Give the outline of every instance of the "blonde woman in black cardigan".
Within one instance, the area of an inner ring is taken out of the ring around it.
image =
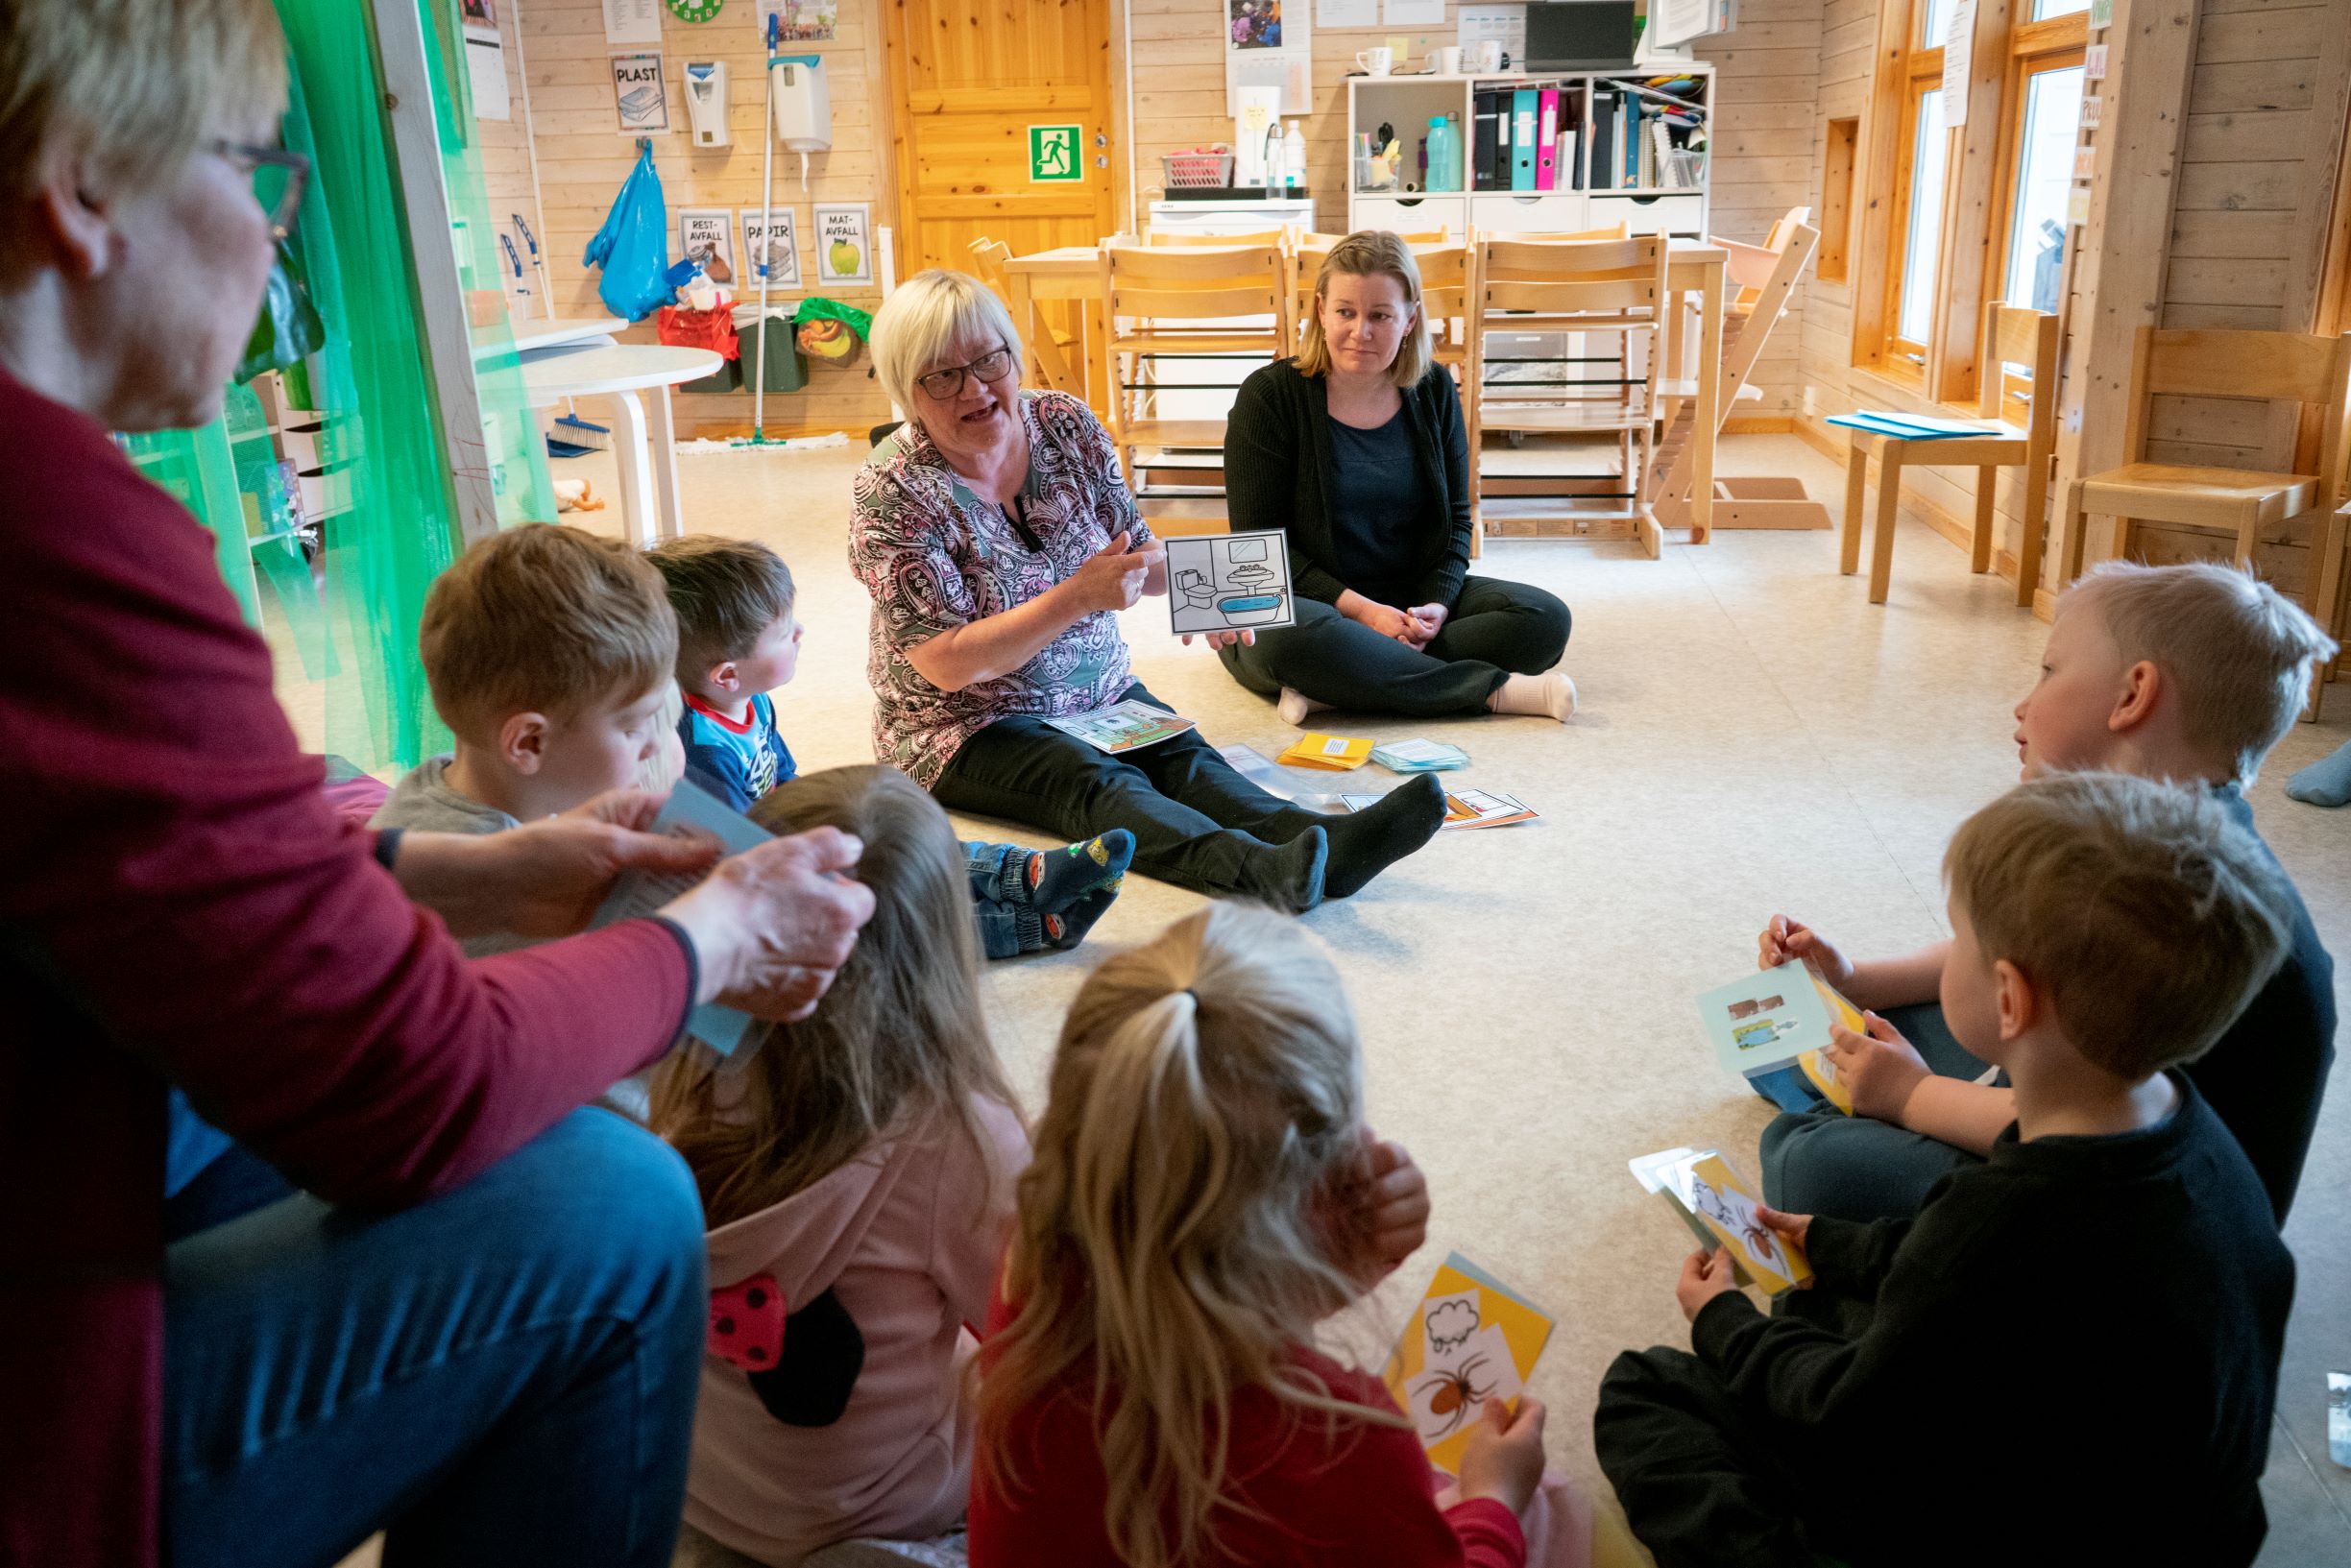
[[[1568,718],[1576,705],[1574,684],[1557,666],[1570,631],[1568,607],[1543,589],[1467,574],[1473,471],[1457,393],[1448,372],[1434,364],[1418,270],[1408,246],[1390,231],[1351,233],[1324,260],[1298,355],[1253,374],[1242,387],[1227,425],[1224,466],[1233,530],[1282,529],[1288,536],[1297,623],[1220,651],[1225,665],[1245,687],[1278,700],[1282,717],[1295,725],[1320,707],[1419,716],[1488,712]]]

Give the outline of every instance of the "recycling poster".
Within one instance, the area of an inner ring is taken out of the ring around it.
[[[815,250],[819,284],[871,284],[875,277],[870,238],[869,203],[816,205],[813,209]]]

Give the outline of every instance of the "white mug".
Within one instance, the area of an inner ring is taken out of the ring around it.
[[[1432,74],[1442,75],[1461,74],[1463,52],[1459,45],[1442,47],[1429,52],[1426,61],[1427,70]]]
[[[1357,52],[1355,58],[1358,67],[1369,76],[1384,77],[1392,71],[1394,63],[1394,52],[1389,46],[1377,46]]]
[[[1502,46],[1499,39],[1489,38],[1479,41],[1477,52],[1477,70],[1481,73],[1495,73],[1501,69],[1502,58]]]

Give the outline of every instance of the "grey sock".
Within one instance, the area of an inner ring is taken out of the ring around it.
[[[2347,742],[2331,755],[2296,772],[2286,784],[2286,793],[2291,798],[2320,807],[2337,808],[2351,804],[2351,742]]]

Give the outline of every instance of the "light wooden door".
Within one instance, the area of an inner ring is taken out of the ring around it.
[[[1064,245],[1090,245],[1115,229],[1112,180],[1122,155],[1115,144],[1109,75],[1109,0],[894,0],[886,6],[902,274],[934,266],[971,271],[968,244],[981,236],[1005,242],[1015,255]],[[1047,135],[1042,160],[1031,160],[1037,129],[1075,126],[1076,137]]]

